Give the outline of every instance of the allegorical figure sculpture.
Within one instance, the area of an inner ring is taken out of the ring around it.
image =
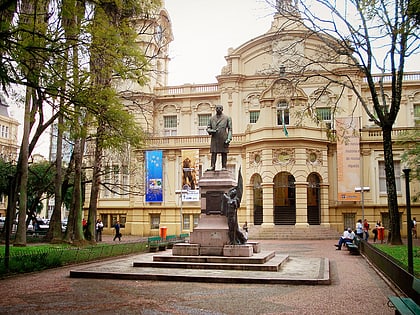
[[[242,195],[242,189],[243,185],[242,180],[241,171],[239,170],[238,186],[231,188],[228,192],[223,194],[222,207],[223,213],[227,216],[229,231],[228,233],[229,237],[230,245],[245,244],[247,240],[245,236],[239,228],[237,216],[237,210],[240,206],[241,199]]]
[[[216,163],[217,155],[219,153],[221,154],[222,164],[222,170],[226,170],[227,158],[227,154],[229,151],[229,145],[231,141],[232,137],[232,121],[230,117],[223,114],[223,105],[216,105],[216,114],[210,118],[207,128],[208,135],[211,135],[211,142],[210,146],[211,158],[211,166],[208,170],[214,171]]]

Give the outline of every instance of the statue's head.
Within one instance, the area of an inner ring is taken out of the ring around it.
[[[217,114],[221,114],[223,111],[223,106],[221,105],[216,105],[216,112]]]

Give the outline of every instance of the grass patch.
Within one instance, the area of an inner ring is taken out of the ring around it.
[[[132,243],[90,245],[81,247],[77,247],[66,244],[41,244],[32,246],[20,247],[10,247],[9,270],[5,269],[5,245],[0,246],[0,276],[37,271],[73,264],[90,261],[98,260],[106,258],[137,253],[146,251],[147,247],[147,242],[134,242]]]
[[[379,244],[375,244],[374,246],[394,259],[396,263],[406,270],[408,270],[408,251],[406,245],[397,245]],[[420,277],[420,247],[415,246],[417,247],[413,247],[413,269],[415,277]]]

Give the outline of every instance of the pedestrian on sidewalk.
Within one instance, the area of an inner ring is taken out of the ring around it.
[[[113,239],[114,242],[118,237],[119,241],[121,241],[121,236],[122,236],[120,232],[120,226],[119,221],[116,221],[116,224],[114,226],[115,231],[115,235]]]
[[[362,219],[360,219],[357,221],[356,228],[356,234],[359,238],[363,239],[363,228]]]
[[[368,241],[369,237],[369,232],[370,226],[367,219],[364,219],[363,226],[364,240],[367,241]]]
[[[95,228],[96,234],[96,242],[101,242],[102,240],[102,235],[103,225],[104,227],[102,220],[98,218],[96,222]]]
[[[413,217],[412,222],[412,234],[413,238],[417,239],[417,234],[416,225],[417,225],[416,221],[416,217]]]

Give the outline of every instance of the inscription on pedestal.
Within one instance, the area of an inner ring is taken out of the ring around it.
[[[206,214],[223,214],[222,212],[221,205],[222,197],[224,192],[222,191],[207,191],[206,194]]]

